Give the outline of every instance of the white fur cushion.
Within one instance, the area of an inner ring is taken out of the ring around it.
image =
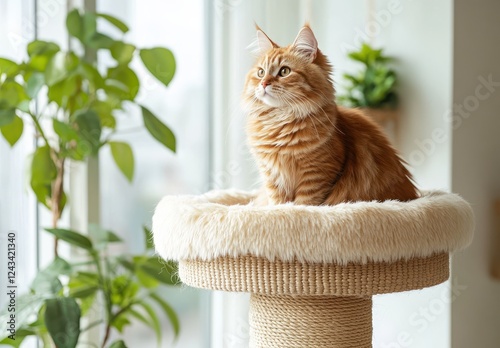
[[[156,249],[160,256],[168,260],[187,260],[192,259],[209,260],[222,256],[255,255],[271,260],[278,259],[289,261],[295,259],[301,262],[344,264],[348,262],[365,263],[369,260],[376,261],[393,261],[428,256],[440,252],[453,252],[463,249],[471,243],[473,232],[473,214],[470,205],[458,195],[438,191],[426,192],[418,199],[408,202],[395,201],[344,203],[333,206],[304,206],[289,204],[259,207],[248,204],[254,197],[255,193],[229,190],[211,192],[200,196],[168,196],[163,198],[157,207],[153,219],[153,230]]]

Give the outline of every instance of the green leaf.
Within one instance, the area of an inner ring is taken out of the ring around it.
[[[75,348],[77,344],[80,333],[80,321],[81,311],[75,299],[68,297],[64,297],[62,298],[50,299],[46,301],[45,322],[48,330],[55,344],[59,348]]]
[[[104,79],[96,68],[90,64],[85,62],[82,62],[81,66],[82,74],[93,86],[94,90],[99,89],[103,87],[104,85]]]
[[[99,287],[95,285],[83,285],[78,287],[74,286],[70,287],[69,292],[69,296],[76,298],[79,298],[84,299],[90,297],[92,297],[99,289]]]
[[[96,112],[92,110],[78,110],[73,116],[73,117],[78,128],[78,133],[81,139],[86,142],[87,147],[90,149],[92,154],[95,155],[97,154],[100,147],[101,127],[100,119]]]
[[[66,109],[68,104],[68,100],[77,93],[81,85],[80,80],[82,79],[78,76],[72,73],[72,75],[57,83],[51,86],[49,86],[47,95],[50,101],[52,101],[56,103],[60,106]]]
[[[132,323],[130,321],[125,315],[126,314],[123,314],[118,317],[114,319],[111,325],[115,328],[121,333],[122,333],[124,328]]]
[[[127,347],[124,342],[123,340],[120,340],[113,342],[110,346],[109,348],[127,348]]]
[[[17,108],[20,103],[29,99],[23,86],[22,87],[19,83],[12,79],[6,79],[0,86],[0,110],[4,110],[12,108]]]
[[[116,42],[112,38],[104,34],[96,32],[87,42],[87,45],[92,48],[97,49],[104,48],[108,49],[112,47],[112,45]]]
[[[84,44],[88,44],[94,37],[97,32],[97,18],[95,14],[91,12],[85,12],[82,17],[82,25],[83,23],[82,31],[82,41]]]
[[[30,101],[28,100],[22,100],[17,106],[18,110],[23,112],[28,113],[30,112]]]
[[[15,120],[16,114],[15,108],[10,108],[8,109],[0,109],[0,127],[2,127],[2,128],[10,124]]]
[[[149,327],[150,326],[150,322],[148,320],[144,315],[137,311],[133,309],[129,309],[128,311],[127,309],[127,313],[131,313],[129,314],[134,317],[143,323],[147,326]]]
[[[111,24],[113,25],[124,33],[128,32],[129,30],[128,26],[120,20],[110,15],[100,13],[96,13],[97,17],[103,18]]]
[[[13,120],[13,121],[8,124],[1,127],[1,132],[6,141],[10,144],[11,147],[15,145],[20,138],[23,132],[24,126],[24,124],[21,118],[17,116],[15,116]]]
[[[49,207],[49,202],[51,195],[51,184],[57,175],[57,170],[51,156],[51,149],[47,145],[36,149],[35,153],[34,153],[31,165],[31,175],[30,184],[39,202]]]
[[[152,307],[147,303],[143,301],[142,301],[137,304],[140,306],[144,309],[150,318],[151,319],[150,324],[154,330],[157,337],[158,344],[160,344],[161,340],[161,326],[158,317]]]
[[[97,273],[84,271],[80,271],[75,274],[72,279],[74,280],[78,280],[81,284],[87,284],[98,285],[99,281],[99,276]]]
[[[82,314],[82,316],[86,316],[89,311],[92,307],[96,299],[96,293],[92,294],[94,295],[89,295],[80,299],[80,306]],[[71,293],[71,288],[70,291],[70,296],[72,296]]]
[[[134,45],[128,44],[120,41],[116,41],[110,48],[110,51],[112,56],[118,63],[119,64],[127,64],[132,60],[134,52],[135,52],[136,48]]]
[[[28,67],[35,71],[41,72],[45,72],[45,71],[47,67],[48,63],[52,57],[53,56],[37,55],[33,55],[29,60],[27,64]]]
[[[65,79],[71,71],[72,71],[77,67],[79,63],[79,59],[75,54],[71,52],[67,53],[63,52],[58,52],[50,59],[47,65],[45,72],[45,80],[47,85],[51,86]]]
[[[56,119],[52,119],[54,132],[58,135],[62,145],[60,152],[62,156],[70,157],[71,159],[81,161],[87,156],[91,154],[91,149],[87,144],[86,140],[81,139],[76,129],[70,125]]]
[[[27,52],[29,57],[38,56],[42,55],[43,56],[52,56],[59,51],[60,51],[60,47],[56,43],[44,41],[42,40],[36,40],[31,42],[30,42],[27,47]]]
[[[126,96],[129,91],[129,89],[127,85],[117,80],[112,79],[108,77],[105,81],[105,85],[103,87],[104,91],[107,93],[108,97],[110,96],[115,97],[119,99],[119,103],[128,98],[130,99],[130,98]]]
[[[180,332],[180,322],[178,317],[174,309],[162,298],[161,298],[158,294],[154,293],[149,296],[159,304],[170,321],[171,324],[174,332],[175,338],[177,338]]]
[[[74,9],[68,13],[66,20],[66,26],[68,31],[70,35],[77,38],[81,40],[83,40],[83,19],[78,10],[79,9]]]
[[[103,38],[111,40],[110,38],[104,35],[97,32],[97,18],[95,13],[85,12],[82,16],[76,8],[68,14],[66,22],[67,29],[71,36],[78,38],[82,43],[83,45],[88,46],[92,48],[101,48],[103,43]]]
[[[111,231],[103,229],[99,225],[95,224],[89,224],[89,235],[93,243],[95,249],[101,249],[105,248],[108,243],[118,242],[122,242],[123,240]]]
[[[49,296],[50,297],[59,293],[62,288],[61,280],[60,282],[59,277],[61,275],[68,275],[72,273],[72,269],[70,265],[62,258],[56,257],[50,265],[44,269],[38,272],[36,276],[31,285],[31,289],[37,294],[45,297]]]
[[[30,98],[35,98],[44,84],[45,83],[44,76],[42,73],[33,73],[27,81],[26,90],[27,93]]]
[[[129,144],[122,142],[116,142],[112,141],[114,142],[109,142],[113,159],[121,171],[130,182],[132,182],[134,174],[134,158],[132,150]]]
[[[169,50],[165,48],[159,47],[148,49],[140,49],[140,56],[145,66],[155,78],[156,78],[166,86],[168,86],[172,79],[174,75],[176,70],[176,66],[175,59],[173,53]]]
[[[116,129],[116,120],[113,114],[114,106],[110,102],[106,101],[97,100],[92,103],[91,108],[93,110],[98,114],[102,127],[105,128]]]
[[[154,242],[152,234],[152,232],[148,227],[144,226],[143,225],[143,230],[145,238],[146,251],[147,250],[153,250],[154,248]]]
[[[54,118],[52,119],[54,132],[58,135],[61,141],[65,142],[69,142],[73,140],[78,140],[79,138],[77,131],[69,125],[57,119]]]
[[[146,108],[143,106],[141,106],[144,124],[149,133],[157,140],[165,146],[174,152],[176,151],[176,141],[175,136],[171,130]]]
[[[69,275],[73,272],[72,267],[66,260],[62,258],[57,256],[54,260],[44,271],[48,273],[56,276],[63,275]]]
[[[139,263],[138,268],[162,283],[170,285],[179,285],[181,282],[177,274],[177,268],[175,264],[170,262],[165,262],[161,260],[157,256],[151,257],[146,260],[146,261]]]
[[[119,257],[117,260],[124,268],[131,272],[135,272],[136,268],[136,266],[134,262],[129,259],[125,257]]]
[[[140,268],[136,269],[135,274],[140,283],[145,287],[150,289],[155,288],[159,285],[159,281],[145,272]]]
[[[137,76],[134,71],[127,66],[123,65],[113,68],[108,69],[108,76],[107,83],[113,82],[109,80],[119,81],[126,88],[121,92],[115,94],[121,99],[130,100],[134,100],[139,90],[140,84],[139,80]]]
[[[11,77],[16,76],[19,70],[19,66],[15,62],[5,58],[0,58],[0,76],[4,73],[7,77]]]
[[[113,279],[111,283],[111,299],[112,303],[123,307],[131,303],[134,299],[140,289],[140,285],[132,280],[129,275],[123,274]]]
[[[59,293],[62,288],[62,284],[57,275],[54,274],[48,271],[42,271],[37,273],[37,274],[31,285],[31,289],[33,290],[35,294],[46,297],[51,297]]]
[[[77,232],[65,229],[53,228],[47,228],[46,231],[52,234],[58,238],[72,245],[82,248],[86,250],[92,250],[93,248],[92,242],[85,236]]]
[[[68,284],[69,292],[69,296],[76,298],[82,299],[82,301],[90,297],[95,297],[96,292],[99,290],[99,276],[95,273],[88,272],[84,272],[80,271],[70,277]],[[87,303],[86,305],[91,305]],[[83,305],[82,310],[83,312]]]

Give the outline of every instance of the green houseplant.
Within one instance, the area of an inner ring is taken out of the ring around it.
[[[174,133],[149,110],[135,101],[140,85],[138,77],[128,64],[137,56],[150,73],[167,87],[175,74],[175,60],[171,51],[161,47],[139,49],[131,44],[99,32],[97,28],[98,21],[106,21],[123,33],[129,30],[126,24],[114,17],[105,14],[73,11],[67,15],[66,28],[76,47],[64,51],[56,43],[37,40],[29,43],[27,47],[28,59],[19,63],[0,57],[0,130],[4,139],[13,147],[25,130],[24,124],[31,122],[35,130],[38,145],[30,160],[30,186],[38,201],[50,210],[52,215],[52,227],[45,230],[54,236],[54,260],[48,267],[40,271],[31,285],[31,291],[18,297],[13,311],[8,308],[0,313],[0,343],[18,347],[26,336],[34,335],[40,338],[45,347],[72,348],[81,342],[82,333],[98,325],[102,325],[104,334],[98,347],[126,347],[124,341],[108,342],[112,329],[121,332],[135,318],[153,328],[160,340],[161,333],[157,311],[161,310],[171,322],[175,336],[180,331],[176,312],[155,292],[160,284],[178,285],[175,265],[162,262],[153,254],[149,231],[145,228],[146,251],[142,254],[113,256],[109,251],[109,244],[123,242],[116,234],[94,225],[87,231],[76,231],[59,228],[58,223],[69,199],[64,191],[65,174],[71,161],[85,161],[92,156],[97,156],[103,147],[109,146],[113,158],[123,175],[131,182],[134,175],[134,154],[129,144],[114,140],[117,130],[116,111],[121,110],[126,103],[141,109],[145,127],[153,137],[173,152],[176,146]],[[68,243],[82,254],[80,262],[70,262],[59,255],[59,240]],[[109,52],[115,62],[113,66],[98,70],[95,57],[97,51]],[[81,319],[90,315],[97,302],[103,310],[103,317],[82,327]],[[16,332],[3,327],[14,312],[16,318]]]
[[[379,121],[383,121],[388,118],[390,118],[397,106],[398,100],[395,90],[397,79],[395,71],[390,68],[391,57],[385,56],[382,49],[375,49],[364,42],[358,51],[351,52],[347,55],[351,59],[362,64],[362,69],[358,72],[354,74],[345,73],[343,76],[346,81],[346,94],[339,96],[340,104],[350,107],[356,107],[365,109],[365,111]]]

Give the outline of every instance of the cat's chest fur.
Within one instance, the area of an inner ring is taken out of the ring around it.
[[[316,130],[312,131],[311,124],[306,120],[278,123],[272,120],[265,118],[255,118],[249,124],[249,143],[251,150],[257,161],[260,170],[264,175],[268,189],[274,191],[281,200],[276,203],[294,201],[297,191],[305,172],[309,170],[308,158],[313,150],[319,146],[324,137],[320,137]]]
[[[298,183],[298,178],[300,175],[300,167],[298,167],[293,157],[289,155],[283,155],[281,156],[277,155],[270,158],[263,163],[267,170],[268,177],[273,182],[275,187],[281,194],[285,201],[293,201],[295,197],[295,194]]]

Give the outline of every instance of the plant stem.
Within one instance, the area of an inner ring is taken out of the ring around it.
[[[108,323],[107,327],[106,325],[106,330],[104,338],[102,345],[102,348],[105,348],[105,345],[107,342],[108,341],[111,329],[111,325]]]
[[[62,209],[61,202],[63,193],[64,177],[64,168],[65,158],[59,158],[54,150],[52,153],[52,157],[56,166],[57,174],[56,178],[52,184],[51,206],[52,216],[52,224],[53,228],[57,228],[57,225],[62,213]],[[55,238],[54,243],[54,251],[55,257],[58,257],[58,240],[59,239]]]
[[[92,257],[96,266],[100,284],[103,292],[105,302],[106,314],[106,330],[104,338],[102,344],[102,348],[104,348],[109,338],[110,333],[111,329],[111,325],[114,319],[112,312],[112,304],[110,296],[110,289],[108,286],[104,272],[101,263],[101,259],[99,253],[95,251],[91,253]]]
[[[133,301],[129,303],[129,304],[122,308],[117,312],[113,315],[111,315],[108,319],[108,323],[106,327],[106,330],[103,342],[101,348],[104,348],[109,338],[112,323],[123,313],[133,306],[134,305],[138,303],[140,301]]]
[[[31,113],[28,113],[32,119],[38,132],[42,138],[43,138],[46,145],[50,147],[48,139],[45,134],[36,116],[30,112]]]
[[[65,159],[58,157],[56,152],[51,147],[51,156],[56,166],[57,172],[56,178],[52,184],[51,208],[52,216],[52,227],[57,229],[58,221],[60,218],[62,213],[61,200],[63,192],[64,178],[64,165]],[[33,121],[38,132],[43,139],[46,145],[50,147],[49,142],[41,125],[36,115],[30,112],[28,113]],[[58,238],[55,238],[54,243],[54,253],[55,257],[58,257]]]

